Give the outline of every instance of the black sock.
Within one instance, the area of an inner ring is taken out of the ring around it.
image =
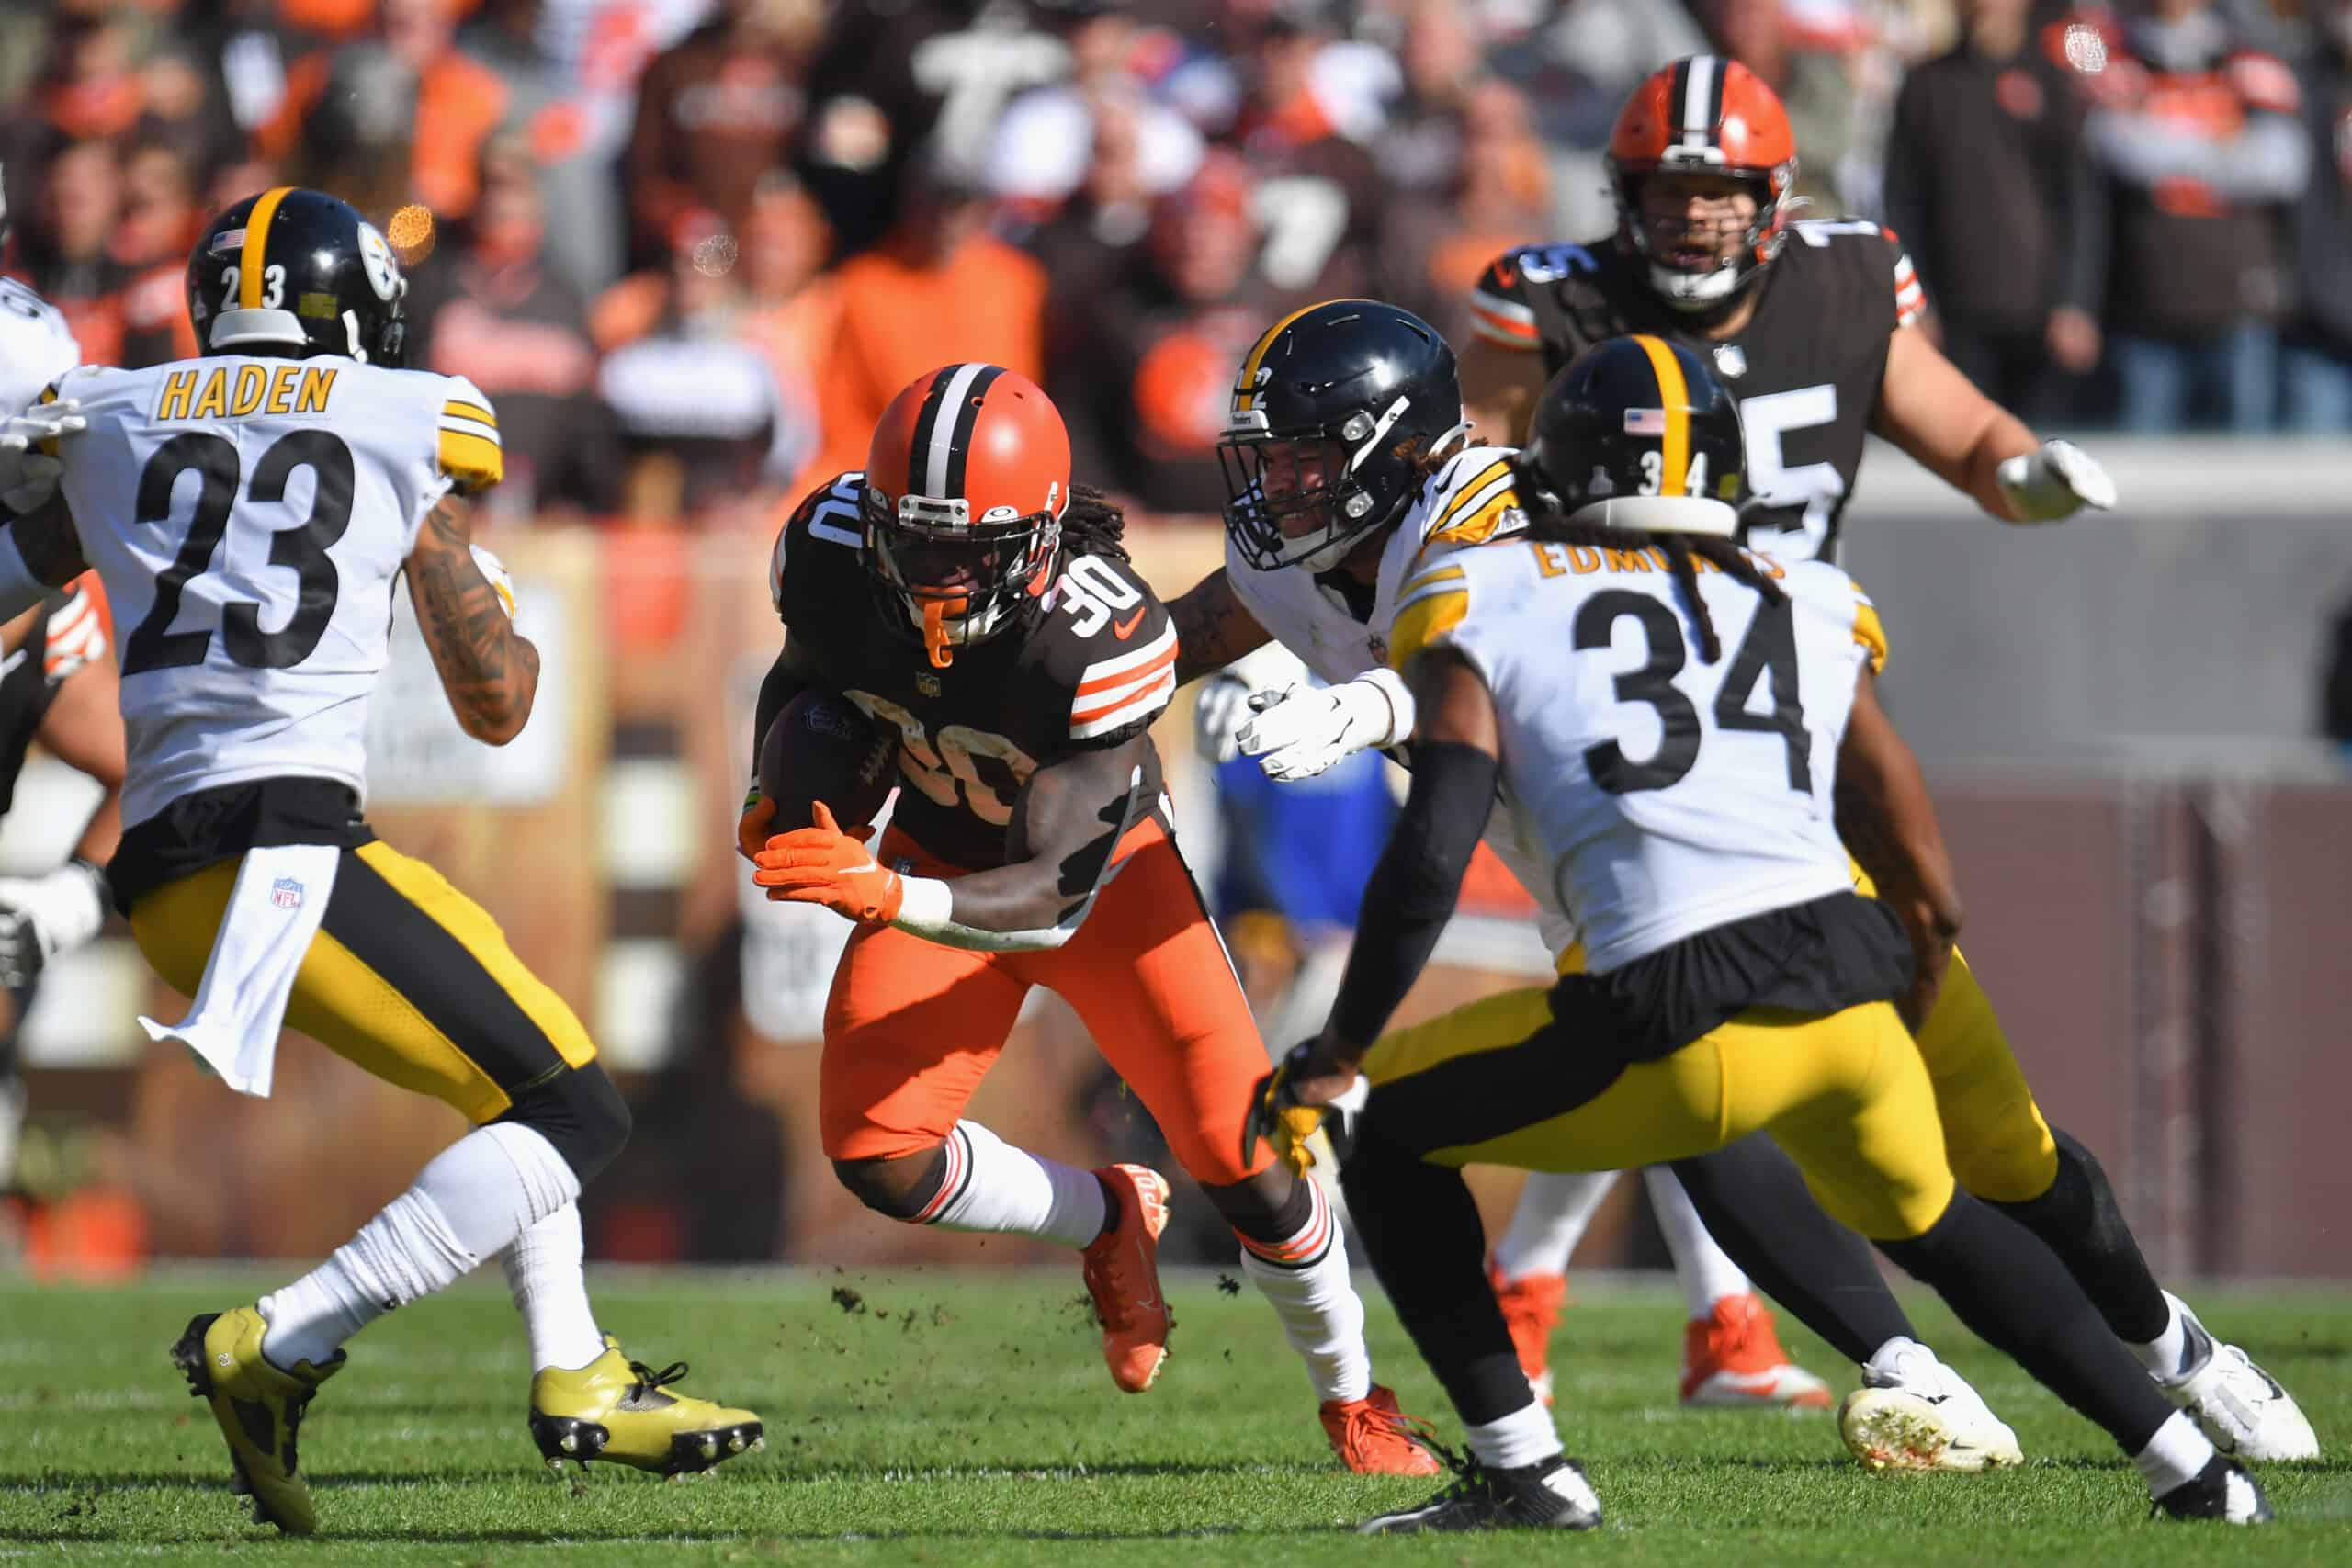
[[[1527,1407],[1532,1397],[1484,1269],[1484,1228],[1474,1200],[1458,1168],[1431,1165],[1374,1135],[1361,1136],[1341,1172],[1350,1214],[1364,1253],[1406,1327],[1466,1426],[1480,1426]]]
[[[2020,1364],[2060,1398],[2109,1432],[2128,1455],[2138,1455],[2175,1409],[2117,1338],[2050,1248],[2024,1228],[1962,1191],[1956,1191],[1951,1207],[1928,1232],[1914,1240],[1880,1243],[1883,1251],[1908,1272],[1936,1289],[1969,1329]]]
[[[1892,1337],[1917,1337],[1911,1324],[1883,1281],[1866,1239],[1829,1217],[1814,1200],[1793,1161],[1763,1134],[1757,1134],[1708,1154],[1673,1162],[1672,1168],[1715,1241],[1763,1292],[1849,1360],[1863,1364]]]
[[[2161,1336],[2170,1321],[2170,1309],[2120,1212],[2106,1173],[2091,1152],[2064,1131],[2052,1129],[2057,1150],[2057,1174],[2049,1190],[2027,1201],[1995,1203],[1995,1207],[2030,1230],[2056,1254],[2118,1337],[2134,1344],[2147,1344]]]

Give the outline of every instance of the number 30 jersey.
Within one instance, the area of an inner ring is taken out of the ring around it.
[[[464,378],[379,367],[330,355],[300,360],[221,355],[130,371],[83,368],[59,381],[55,395],[80,400],[88,428],[60,442],[63,488],[87,562],[99,572],[117,618],[128,764],[122,816],[132,826],[189,792],[271,777],[311,775],[342,783],[365,798],[364,734],[368,699],[389,654],[391,587],[428,512],[452,487],[469,491],[494,484],[503,473],[494,413],[481,391]]]
[[[1118,745],[1148,728],[1174,696],[1177,637],[1167,610],[1129,564],[1100,556],[1060,554],[1035,615],[983,642],[956,649],[949,668],[934,670],[910,629],[889,626],[862,556],[862,473],[847,472],[809,494],[780,532],[770,567],[773,601],[795,647],[810,657],[825,683],[899,737],[899,792],[891,821],[930,854],[969,872],[1006,863],[1008,829],[1018,794],[1035,771],[1077,750]],[[1148,746],[1142,797],[1162,824],[1160,763]]]
[[[1885,644],[1874,608],[1846,573],[1824,562],[1761,562],[1787,594],[1780,605],[1702,561],[1696,581],[1723,648],[1717,662],[1702,663],[1686,607],[1661,554],[1527,541],[1453,553],[1404,586],[1390,650],[1398,668],[1424,648],[1443,644],[1468,658],[1492,692],[1499,718],[1506,800],[1523,844],[1540,848],[1558,895],[1582,931],[1590,969],[1603,973],[1707,929],[1850,889],[1849,860],[1833,824],[1835,765],[1863,662],[1882,663]]]

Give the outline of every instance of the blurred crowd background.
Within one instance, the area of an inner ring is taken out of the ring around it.
[[[1080,468],[1154,516],[1211,512],[1221,497],[1212,452],[1229,366],[1269,316],[1309,299],[1367,292],[1466,331],[1462,299],[1481,263],[1512,243],[1603,235],[1613,222],[1600,156],[1629,87],[1668,58],[1710,47],[1742,57],[1786,98],[1815,214],[1881,217],[1907,242],[1953,356],[1988,389],[2044,423],[2352,430],[2352,253],[2343,191],[2352,170],[2352,6],[2336,0],[2134,0],[2110,8],[2022,0],[18,0],[0,38],[0,161],[17,228],[13,268],[68,312],[90,360],[141,365],[191,351],[179,280],[187,245],[209,212],[278,181],[331,187],[385,225],[413,264],[413,364],[472,377],[503,410],[511,470],[496,502],[516,517],[674,515],[754,526],[797,483],[854,464],[890,390],[943,358],[987,357],[1047,384],[1077,427]]]
[[[1788,103],[1813,216],[1875,216],[1898,231],[1927,288],[1942,346],[1977,381],[2043,429],[2093,429],[2127,496],[2124,515],[2008,538],[1887,453],[1865,470],[1849,561],[1883,604],[1900,654],[1890,689],[1936,781],[1976,916],[1968,939],[2047,1104],[2103,1153],[2159,1261],[2173,1270],[2342,1273],[2327,1228],[2352,1201],[2335,1121],[2348,976],[2330,943],[2352,875],[2352,792],[2313,731],[2352,740],[2352,558],[2341,521],[2352,461],[2308,434],[2352,432],[2352,0],[10,0],[0,32],[0,163],[14,233],[4,265],[66,310],[87,360],[138,366],[193,353],[181,282],[187,250],[209,213],[277,182],[329,188],[383,227],[410,266],[411,365],[469,377],[499,407],[508,479],[484,501],[549,671],[533,726],[499,754],[463,739],[411,635],[374,705],[370,810],[383,834],[484,899],[531,965],[580,1008],[636,1104],[636,1141],[586,1205],[596,1255],[641,1260],[1040,1258],[876,1221],[835,1185],[814,1145],[815,1021],[845,926],[824,912],[761,902],[730,851],[754,689],[777,638],[763,581],[773,533],[805,485],[861,462],[872,423],[897,388],[943,361],[987,358],[1038,379],[1069,419],[1080,476],[1125,501],[1137,562],[1171,596],[1220,561],[1218,434],[1238,356],[1283,310],[1341,293],[1398,300],[1462,340],[1471,279],[1508,245],[1604,237],[1615,222],[1601,155],[1623,96],[1659,63],[1709,47],[1737,55]],[[34,1111],[0,1216],[0,1262],[99,1273],[152,1254],[303,1256],[333,1247],[455,1130],[449,1116],[297,1041],[281,1052],[275,1100],[242,1100],[143,1041],[132,1014],[170,1010],[119,931],[60,961],[6,1016]],[[1395,777],[1370,757],[1300,789],[1193,758],[1182,699],[1160,736],[1186,840],[1276,1049],[1315,1027],[1392,808]],[[1039,998],[974,1109],[1009,1136],[1084,1161],[1165,1157],[1154,1132],[1064,1010]],[[1514,885],[1485,866],[1412,1013],[1549,974]],[[0,874],[53,867],[89,808],[79,774],[37,760],[0,829]],[[1587,1259],[1656,1261],[1627,1182],[1588,1241]],[[1217,1258],[1229,1240],[1195,1199],[1201,1234],[1177,1255]]]

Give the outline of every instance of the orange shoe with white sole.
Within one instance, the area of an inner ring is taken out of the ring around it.
[[[1548,1344],[1566,1300],[1566,1277],[1555,1274],[1532,1274],[1507,1282],[1497,1264],[1489,1262],[1488,1278],[1501,1309],[1521,1369],[1538,1399],[1547,1406],[1553,1404],[1553,1376],[1548,1367]]]
[[[1682,1404],[1696,1407],[1772,1407],[1794,1409],[1827,1409],[1836,1402],[1824,1381],[1792,1363],[1777,1337],[1772,1314],[1758,1297],[1751,1293],[1718,1299],[1710,1316],[1687,1324],[1680,1394]]]
[[[1083,1274],[1103,1336],[1103,1354],[1115,1383],[1122,1391],[1138,1394],[1149,1389],[1164,1363],[1172,1320],[1157,1273],[1157,1243],[1168,1222],[1168,1182],[1157,1172],[1138,1165],[1120,1164],[1095,1170],[1115,1205],[1115,1224],[1083,1250]]]
[[[1429,1424],[1401,1412],[1394,1393],[1375,1383],[1363,1398],[1351,1401],[1329,1401],[1320,1405],[1319,1416],[1331,1446],[1348,1470],[1354,1473],[1422,1476],[1438,1474],[1442,1467],[1435,1454],[1414,1437],[1417,1428],[1428,1428]]]

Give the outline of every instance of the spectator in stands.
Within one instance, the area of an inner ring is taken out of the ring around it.
[[[1215,514],[1223,507],[1226,491],[1215,445],[1227,417],[1234,369],[1268,321],[1308,297],[1275,288],[1254,265],[1261,240],[1250,170],[1237,154],[1213,152],[1186,187],[1157,203],[1148,234],[1108,287],[1054,289],[1052,340],[1068,347],[1046,366],[1047,387],[1071,430],[1075,472],[1136,502],[1145,513]]]
[[[2303,65],[2301,85],[2306,136],[2314,162],[2309,189],[2294,209],[2297,314],[2285,335],[2280,356],[2280,423],[2285,429],[2309,434],[2352,431],[2352,0],[2327,0],[2318,18],[2317,46]]]
[[[2143,0],[2143,9],[2124,19],[2103,10],[2081,17],[2068,48],[2090,99],[2084,132],[2098,172],[2078,211],[2080,265],[2104,260],[2107,357],[2123,427],[2150,433],[2177,428],[2200,411],[2233,431],[2257,431],[2270,426],[2275,404],[2276,321],[2285,302],[2284,226],[2288,209],[2305,189],[2310,163],[2295,78],[2280,60],[2249,47],[2239,28],[2211,0]]]
[[[987,232],[988,197],[973,164],[953,147],[934,146],[910,169],[903,214],[876,246],[841,265],[838,326],[818,375],[825,455],[820,463],[831,471],[861,467],[876,423],[897,389],[942,363],[975,359],[1003,366],[1043,384],[1046,278],[1037,262]]]
[[[819,39],[823,12],[812,0],[722,0],[712,20],[651,62],[641,80],[636,121],[623,164],[634,251],[640,258],[668,254],[685,226],[702,226],[707,212],[730,233],[740,234],[762,175],[782,163],[801,124],[811,53]]]
[[[1549,228],[1549,180],[1544,147],[1535,135],[1526,100],[1516,87],[1489,77],[1465,90],[1459,117],[1457,162],[1446,184],[1416,201],[1393,203],[1382,253],[1392,277],[1390,299],[1415,310],[1453,341],[1463,341],[1473,330],[1467,309],[1473,284],[1487,263],[1506,249],[1544,238]]]
[[[1925,287],[1943,352],[1986,394],[2036,424],[2065,423],[2073,412],[2075,379],[2096,368],[2100,344],[2097,320],[2072,291],[2086,287],[2073,258],[2075,209],[2091,175],[2081,144],[2078,108],[2065,62],[2030,36],[2031,0],[1962,0],[1963,38],[1951,51],[1908,72],[1898,93],[1885,159],[1885,220],[1899,233]]]
[[[831,246],[831,231],[814,197],[790,175],[775,170],[754,196],[743,239],[742,260],[751,311],[743,333],[767,358],[778,386],[813,389],[840,327],[841,293],[838,276],[826,269]],[[786,505],[793,504],[808,489],[831,476],[816,470],[813,446],[810,461],[786,489]]]
[[[572,77],[542,45],[544,0],[486,0],[476,20],[458,36],[467,55],[496,74],[506,93],[503,125],[524,135],[545,197],[546,261],[585,296],[610,285],[622,274],[623,214],[609,155],[592,143],[589,116],[575,97]]]
[[[380,222],[387,217],[388,183],[382,183],[381,159],[403,139],[408,148],[404,198],[423,203],[445,224],[468,216],[473,205],[482,142],[505,118],[509,92],[498,75],[455,47],[458,0],[380,0],[375,35],[308,54],[291,66],[279,109],[254,137],[263,154],[286,165],[292,183],[332,187]],[[364,167],[367,190],[356,194],[348,186]]]
[[[142,132],[123,146],[121,153],[121,215],[109,251],[128,275],[123,293],[124,338],[118,363],[129,368],[195,356],[198,350],[187,308],[185,288],[188,254],[211,210],[200,204],[195,147],[159,129]]]
[[[1854,209],[1856,195],[1849,161],[1860,130],[1857,84],[1863,37],[1860,20],[1842,0],[1799,8],[1785,0],[1713,0],[1695,7],[1721,52],[1740,60],[1774,89],[1786,107],[1800,149],[1797,191],[1834,214]]]
[[[448,231],[430,257],[411,269],[408,363],[420,368],[469,378],[488,395],[499,413],[506,478],[485,500],[500,514],[526,520],[564,511],[601,513],[617,502],[619,464],[610,415],[595,396],[597,356],[587,329],[586,299],[548,254],[546,201],[527,134],[516,129],[485,144],[478,198],[472,217]]]
[[[1117,142],[1121,172],[1133,177],[1145,199],[1179,187],[1189,178],[1202,155],[1202,135],[1182,115],[1151,96],[1132,69],[1137,46],[1136,23],[1108,0],[1054,0],[1040,6],[1040,18],[1069,51],[1069,73],[1061,81],[1023,92],[1010,102],[991,134],[984,172],[989,186],[1022,220],[1034,222],[1051,219],[1066,202],[1080,197],[1102,164],[1106,137]],[[1117,122],[1105,129],[1105,116]]]
[[[123,288],[129,275],[107,251],[121,213],[121,176],[114,147],[102,140],[66,143],[44,164],[31,221],[19,226],[18,263],[33,288],[63,313],[87,363],[116,364],[121,357],[124,338]]]
[[[1403,68],[1403,91],[1373,145],[1376,166],[1391,193],[1432,196],[1452,190],[1464,160],[1464,123],[1472,93],[1484,79],[1477,14],[1449,0],[1411,0],[1406,10],[1397,52]]]

